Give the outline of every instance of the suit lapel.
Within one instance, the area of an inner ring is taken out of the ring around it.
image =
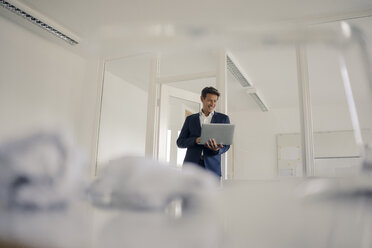
[[[215,111],[212,117],[211,122],[212,123],[216,123],[218,118],[218,113],[216,112]]]

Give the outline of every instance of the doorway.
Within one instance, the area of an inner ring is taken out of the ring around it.
[[[159,160],[164,161],[173,166],[181,167],[186,153],[186,149],[181,149],[177,147],[176,142],[177,139],[186,117],[191,114],[199,112],[201,108],[200,95],[193,92],[163,84],[161,87],[160,108],[159,129],[159,145],[158,156]]]

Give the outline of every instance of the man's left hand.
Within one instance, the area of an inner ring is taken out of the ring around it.
[[[221,144],[217,144],[215,140],[216,139],[210,139],[206,144],[206,146],[210,149],[214,151],[218,151],[219,149],[223,147],[223,145]]]

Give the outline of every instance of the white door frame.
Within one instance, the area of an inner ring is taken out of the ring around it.
[[[181,75],[174,76],[170,77],[160,77],[160,56],[158,55],[153,57],[151,65],[149,85],[148,96],[148,108],[147,119],[146,140],[145,153],[148,158],[158,159],[159,151],[159,136],[160,130],[159,126],[160,120],[160,113],[161,91],[161,85],[176,82],[207,78],[216,77],[216,72],[204,72]],[[178,93],[181,97],[180,98],[186,97],[184,93],[177,92],[176,90],[171,90],[173,94],[177,95]],[[161,117],[164,118],[164,110]],[[164,132],[164,127],[162,127],[162,132]],[[163,151],[160,152],[163,154]]]
[[[166,161],[167,151],[167,138],[169,111],[169,98],[174,97],[189,101],[195,102],[196,103],[201,104],[200,95],[195,93],[177,88],[164,84],[162,84],[161,87],[160,102],[159,125],[158,149],[158,159],[162,161]]]
[[[227,114],[227,60],[226,62],[227,51],[225,49],[219,53],[219,57],[216,63],[216,72],[202,72],[190,74],[173,76],[160,78],[160,56],[158,55],[153,58],[151,65],[151,70],[149,83],[148,100],[147,126],[146,135],[146,150],[145,152],[146,156],[155,159],[159,159],[159,154],[162,159],[165,158],[164,152],[158,143],[163,141],[159,139],[160,131],[163,138],[167,136],[163,134],[164,130],[164,127],[159,128],[160,118],[164,118],[164,111],[161,115],[160,107],[161,103],[161,85],[173,82],[185,81],[206,78],[216,77],[216,84],[222,96],[219,100],[219,107],[216,109]],[[222,164],[222,174],[224,179],[228,179],[227,155],[223,155]],[[165,147],[162,143],[162,147]]]

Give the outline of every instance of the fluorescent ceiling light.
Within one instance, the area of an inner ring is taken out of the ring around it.
[[[227,68],[240,84],[244,87],[248,87],[252,86],[249,82],[246,77],[242,71],[239,67],[237,63],[232,60],[231,55],[227,55],[226,58]]]
[[[26,11],[19,8],[5,0],[0,0],[0,5],[13,13],[18,15],[22,17],[28,21],[45,30],[59,38],[63,40],[71,45],[75,45],[79,43],[74,39],[63,33],[50,25],[49,25]]]
[[[247,94],[249,94],[257,104],[259,107],[263,112],[267,112],[268,110],[268,108],[259,95],[254,87],[251,87],[246,90]]]
[[[267,112],[268,110],[267,106],[265,104],[260,97],[253,86],[248,80],[244,73],[236,61],[236,60],[233,59],[231,54],[227,54],[226,57],[227,68],[240,84],[246,89],[248,89],[246,91],[253,99],[257,104],[259,107],[263,112]]]

